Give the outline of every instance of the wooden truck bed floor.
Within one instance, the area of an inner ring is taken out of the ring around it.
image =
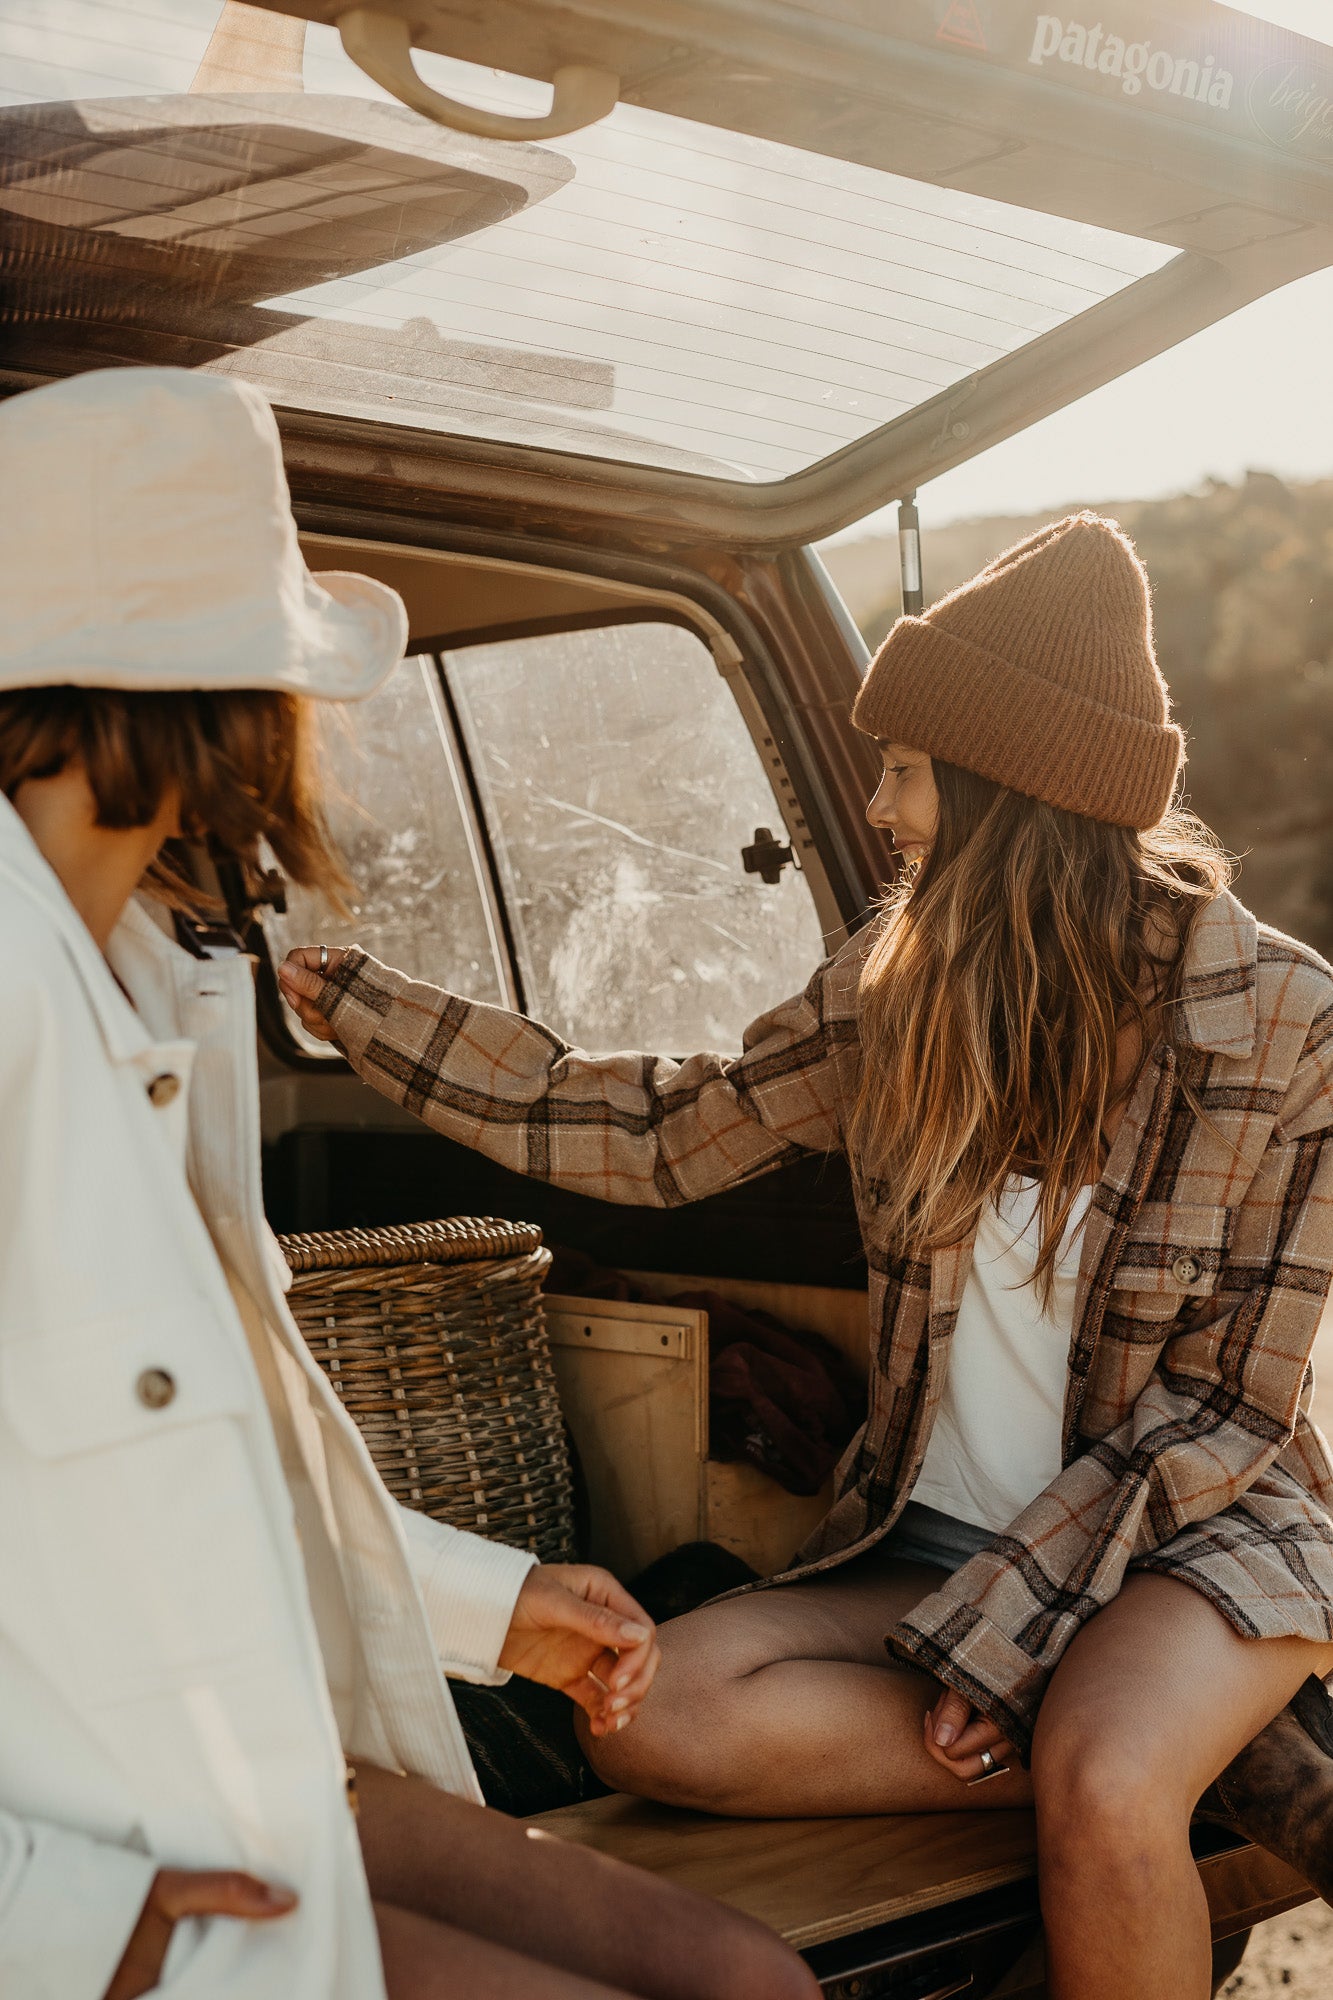
[[[769,1821],[718,1818],[613,1795],[545,1814],[537,1823],[560,1836],[589,1846],[728,1903],[761,1920],[801,1949],[1034,1875],[1036,1830],[1030,1810]]]
[[[765,1821],[725,1819],[613,1795],[542,1815],[534,1823],[563,1838],[597,1849],[739,1908],[783,1934],[796,1948],[810,1947],[1011,1884],[1030,1884],[1035,1874],[1035,1825],[1028,1809],[855,1818]],[[1311,1898],[1308,1886],[1283,1864],[1259,1849],[1219,1832],[1202,1831],[1198,1862],[1219,1939]]]

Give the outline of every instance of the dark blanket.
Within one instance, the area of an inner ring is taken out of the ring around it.
[[[817,1334],[792,1331],[766,1312],[739,1308],[711,1291],[678,1294],[671,1303],[708,1311],[710,1334],[710,1456],[717,1461],[749,1461],[795,1495],[817,1494],[865,1416],[866,1390],[846,1357]]]
[[[795,1495],[818,1493],[866,1414],[866,1391],[854,1368],[838,1350],[816,1333],[793,1330],[765,1311],[737,1306],[712,1290],[671,1294],[668,1305],[707,1311],[710,1331],[710,1456],[717,1461],[748,1461]],[[553,1293],[634,1302],[645,1300],[643,1289],[621,1272],[599,1266],[583,1253],[557,1248],[546,1288]]]

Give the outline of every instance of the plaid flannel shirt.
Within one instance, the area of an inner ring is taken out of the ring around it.
[[[1002,1534],[886,1636],[891,1653],[960,1691],[1025,1750],[1045,1686],[1074,1632],[1116,1594],[1129,1568],[1171,1574],[1203,1592],[1243,1635],[1333,1638],[1333,1459],[1309,1418],[1310,1354],[1333,1269],[1333,972],[1308,949],[1261,925],[1226,893],[1201,912],[1189,944],[1176,1034],[1145,1062],[1090,1206],[1083,1237],[1064,1416],[1063,1470]],[[858,1074],[857,993],[865,933],[817,971],[805,991],[754,1022],[739,1057],[588,1056],[526,1019],[413,982],[353,949],[330,973],[322,1008],[358,1074],[430,1125],[514,1170],[617,1203],[684,1204],[763,1173],[802,1151],[842,1150]],[[969,1240],[915,1262],[895,1254],[880,1228],[873,1182],[863,1182],[857,1200],[870,1273],[871,1394],[869,1419],[840,1464],[832,1509],[781,1580],[837,1566],[886,1533],[909,1496],[924,1459],[973,1246]]]

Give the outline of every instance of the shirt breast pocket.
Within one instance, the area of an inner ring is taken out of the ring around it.
[[[1157,1327],[1203,1305],[1215,1295],[1231,1243],[1235,1211],[1214,1205],[1146,1201],[1140,1208],[1121,1250],[1112,1275],[1109,1313],[1117,1322],[1138,1320]]]
[[[262,1502],[249,1426],[259,1413],[259,1391],[241,1353],[206,1301],[192,1297],[175,1305],[7,1339],[0,1346],[0,1434],[12,1507],[0,1533],[6,1556],[7,1623],[31,1621],[30,1639],[93,1704],[131,1697],[252,1653],[264,1643],[265,1575],[272,1576],[275,1539]]]

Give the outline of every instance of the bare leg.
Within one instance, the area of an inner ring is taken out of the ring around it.
[[[515,2000],[521,1995],[523,2000],[630,2000],[624,1993],[556,1968],[540,1965],[508,1948],[386,1903],[376,1903],[375,1911],[388,2000]]]
[[[621,1863],[567,1843],[505,1815],[443,1793],[425,1781],[359,1765],[360,1836],[371,1892],[377,1904],[429,1921],[430,1933],[447,1928],[455,1942],[445,1960],[455,1984],[439,1984],[429,1931],[396,1926],[385,1950],[391,2000],[481,2000],[492,1992],[540,2000],[599,2000],[612,1993],[644,2000],[817,2000],[817,1986],[803,1962],[774,1934],[750,1918]]]
[[[1029,1804],[1031,1782],[1019,1768],[974,1790],[930,1760],[923,1747],[923,1715],[940,1691],[930,1679],[891,1664],[883,1636],[916,1602],[940,1586],[943,1573],[925,1566],[873,1558],[828,1576],[702,1607],[661,1627],[662,1664],[648,1700],[630,1730],[595,1742],[581,1731],[585,1752],[605,1782],[620,1790],[720,1814],[773,1818],[1004,1807]]]
[[[1200,1795],[1224,1767],[1282,1709],[1308,1675],[1333,1671],[1333,1646],[1298,1639],[1244,1640],[1203,1595],[1170,1577],[1129,1576],[1117,1598],[1075,1637],[1053,1678],[1040,1711],[1033,1754],[1050,2000],[1208,2000],[1211,1967],[1207,1905],[1188,1845],[1188,1822]]]

